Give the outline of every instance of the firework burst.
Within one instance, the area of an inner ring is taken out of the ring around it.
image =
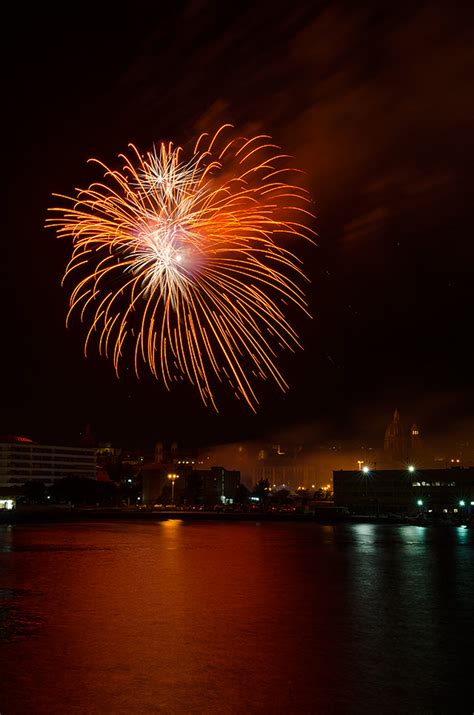
[[[272,378],[283,391],[288,387],[277,366],[278,353],[285,348],[292,350],[299,346],[298,336],[284,315],[289,303],[307,312],[304,294],[300,286],[304,279],[301,263],[285,245],[299,237],[311,240],[307,191],[284,179],[298,171],[287,166],[288,157],[265,135],[246,138],[231,135],[232,125],[224,125],[213,135],[201,134],[189,159],[181,148],[167,143],[143,155],[131,144],[129,155],[120,155],[123,165],[119,172],[94,159],[104,170],[104,179],[84,190],[76,189],[76,198],[66,197],[70,207],[53,208],[54,216],[46,221],[62,237],[72,237],[73,251],[62,281],[75,275],[67,322],[75,311],[89,326],[85,343],[85,355],[92,337],[96,336],[100,353],[112,359],[118,376],[121,362],[133,363],[137,375],[144,364],[169,389],[176,380],[187,379],[198,388],[202,401],[217,409],[214,393],[216,382],[226,382],[254,411],[258,402],[254,386],[256,380]]]

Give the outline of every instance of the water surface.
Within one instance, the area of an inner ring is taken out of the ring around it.
[[[223,713],[473,713],[471,697],[474,621],[474,538],[472,529],[363,524],[330,526],[290,523],[189,523],[171,520],[149,524],[109,523],[0,527],[0,650],[3,686],[0,697],[1,715],[12,713]]]

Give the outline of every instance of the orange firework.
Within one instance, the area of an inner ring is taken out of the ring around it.
[[[138,377],[141,364],[147,364],[154,376],[162,379],[168,390],[173,381],[186,377],[198,388],[203,402],[217,408],[212,390],[217,382],[226,382],[254,411],[258,401],[253,384],[256,378],[273,378],[282,390],[288,388],[276,364],[278,349],[299,347],[298,336],[285,317],[284,308],[291,302],[307,312],[303,293],[299,285],[304,278],[299,261],[283,244],[287,238],[311,238],[313,232],[304,223],[312,215],[305,207],[309,201],[306,190],[283,180],[288,173],[297,171],[286,166],[287,158],[266,134],[249,138],[230,136],[231,125],[224,125],[212,136],[203,133],[196,142],[192,155],[186,159],[182,148],[167,143],[144,155],[130,144],[130,156],[120,155],[124,167],[118,172],[95,160],[105,171],[104,180],[76,193],[70,208],[54,208],[55,216],[46,222],[57,229],[58,237],[72,237],[73,252],[62,281],[72,273],[78,277],[71,295],[67,324],[73,311],[78,311],[82,322],[88,315],[90,324],[85,343],[85,355],[92,336],[96,334],[100,353],[112,358],[118,376],[121,360],[132,362]]]

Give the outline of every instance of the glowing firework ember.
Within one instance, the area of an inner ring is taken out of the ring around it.
[[[78,277],[72,292],[67,323],[73,311],[78,311],[82,322],[88,315],[90,324],[85,344],[85,354],[92,335],[97,336],[100,353],[112,358],[118,376],[121,361],[133,362],[136,375],[145,363],[156,378],[161,378],[169,390],[174,381],[186,378],[199,389],[202,400],[217,409],[213,393],[217,382],[227,382],[254,410],[258,401],[253,385],[256,379],[272,378],[284,391],[287,386],[275,363],[279,349],[298,347],[298,336],[285,317],[284,310],[291,302],[306,312],[304,295],[299,285],[304,278],[299,260],[282,244],[285,238],[311,238],[312,233],[303,220],[313,215],[304,207],[309,201],[307,191],[283,180],[296,169],[286,167],[287,156],[265,134],[251,138],[228,136],[232,125],[224,125],[212,136],[201,134],[189,159],[185,160],[183,150],[168,143],[144,155],[130,145],[130,156],[121,155],[123,169],[117,172],[96,161],[105,171],[103,182],[78,191],[76,198],[64,197],[73,204],[71,208],[54,208],[60,215],[46,221],[62,237],[71,236],[74,249],[63,280],[72,273]]]

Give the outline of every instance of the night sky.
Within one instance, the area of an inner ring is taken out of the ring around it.
[[[472,11],[446,3],[382,3],[377,0],[368,3],[334,2],[232,4],[203,2],[139,4],[99,19],[92,5],[80,4],[63,16],[41,7],[30,11],[18,5],[3,34],[3,173],[7,191],[2,254],[2,388],[0,434],[20,433],[46,441],[75,441],[88,422],[98,438],[129,445],[147,445],[159,437],[194,444],[263,437],[298,426],[322,425],[324,433],[342,439],[384,421],[397,406],[434,430],[469,419],[473,409],[472,151],[474,51]],[[298,315],[297,325],[305,350],[280,360],[291,390],[285,394],[263,386],[258,416],[236,400],[223,400],[220,416],[202,406],[197,392],[189,385],[168,393],[161,384],[145,376],[140,383],[127,374],[117,382],[112,364],[95,355],[83,358],[83,327],[64,328],[69,293],[59,285],[71,246],[43,227],[53,192],[68,194],[98,177],[86,161],[93,155],[112,165],[130,141],[145,149],[165,138],[184,145],[203,128],[214,130],[223,122],[232,122],[241,133],[267,132],[296,158],[314,198],[318,247],[303,249],[312,321]]]

